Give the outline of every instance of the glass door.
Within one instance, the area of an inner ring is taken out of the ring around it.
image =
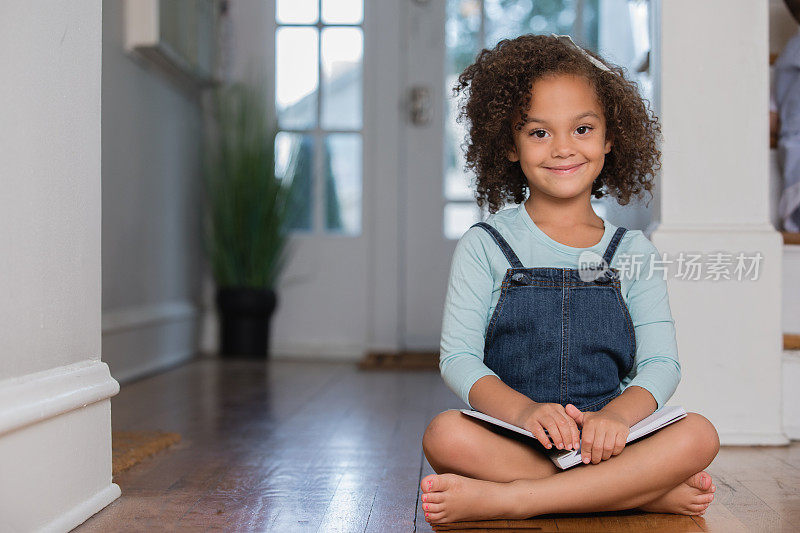
[[[401,275],[401,293],[404,297],[404,309],[400,316],[402,336],[407,350],[438,350],[444,301],[452,256],[457,241],[470,226],[488,215],[488,210],[480,211],[474,199],[473,176],[465,171],[462,145],[466,131],[456,120],[458,103],[450,93],[461,71],[472,62],[481,49],[493,47],[500,40],[528,33],[547,34],[570,34],[576,43],[609,56],[611,60],[629,69],[633,78],[639,80],[646,97],[650,90],[646,69],[649,48],[647,2],[642,0],[449,0],[445,2],[407,0],[405,26],[406,107],[408,116],[402,137],[402,156],[405,190],[400,192],[405,211],[401,215],[401,240],[404,244],[404,271]],[[594,202],[596,213],[630,229],[644,228],[649,220],[647,210],[626,207],[624,218],[615,212],[615,206],[605,199]]]

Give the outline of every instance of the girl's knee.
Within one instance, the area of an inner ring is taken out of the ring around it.
[[[424,451],[449,445],[456,434],[457,436],[457,426],[460,421],[459,418],[464,415],[457,410],[449,410],[436,415],[429,424],[424,432],[422,442]]]
[[[689,412],[684,420],[684,429],[683,438],[689,451],[695,455],[699,455],[705,458],[708,464],[712,461],[719,451],[720,446],[719,437],[715,427],[707,418],[698,413]]]
[[[469,429],[464,422],[465,415],[458,410],[453,409],[441,413],[435,416],[424,431],[422,442],[423,450],[429,462],[433,465],[434,461],[441,464],[454,456],[465,452],[464,448],[468,443],[467,433]]]

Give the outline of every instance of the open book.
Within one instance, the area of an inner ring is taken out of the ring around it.
[[[681,406],[664,406],[661,410],[657,411],[633,425],[627,438],[627,443],[654,432],[659,429],[685,417],[687,413]],[[554,446],[549,449],[542,447],[543,451],[547,454],[555,465],[563,470],[582,463],[580,445],[577,450],[567,450],[559,449]],[[485,421],[532,438],[538,443],[538,439],[529,431],[478,411],[467,409],[460,409],[462,413]],[[549,435],[545,428],[545,433]]]

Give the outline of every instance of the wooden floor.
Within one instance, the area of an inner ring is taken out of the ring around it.
[[[432,471],[421,450],[421,436],[428,422],[441,410],[464,407],[434,371],[359,371],[354,364],[275,361],[267,363],[202,359],[125,386],[112,401],[112,423],[115,430],[157,430],[181,432],[183,442],[115,477],[123,496],[75,530],[85,532],[166,530],[207,531],[351,531],[358,532],[431,531],[419,505],[419,480]],[[724,447],[709,470],[717,484],[716,498],[703,517],[653,514],[634,511],[580,515],[550,515],[538,519],[543,531],[614,531],[625,530],[672,531],[800,531],[800,441],[784,447]]]

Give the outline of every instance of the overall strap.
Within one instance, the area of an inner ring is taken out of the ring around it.
[[[515,253],[507,242],[497,230],[492,226],[485,222],[478,222],[471,227],[479,226],[486,230],[494,239],[502,251],[513,268],[525,268],[522,264]]]
[[[613,257],[619,244],[627,229],[623,227],[618,227],[608,246],[606,250],[603,258],[608,266],[610,267]]]

